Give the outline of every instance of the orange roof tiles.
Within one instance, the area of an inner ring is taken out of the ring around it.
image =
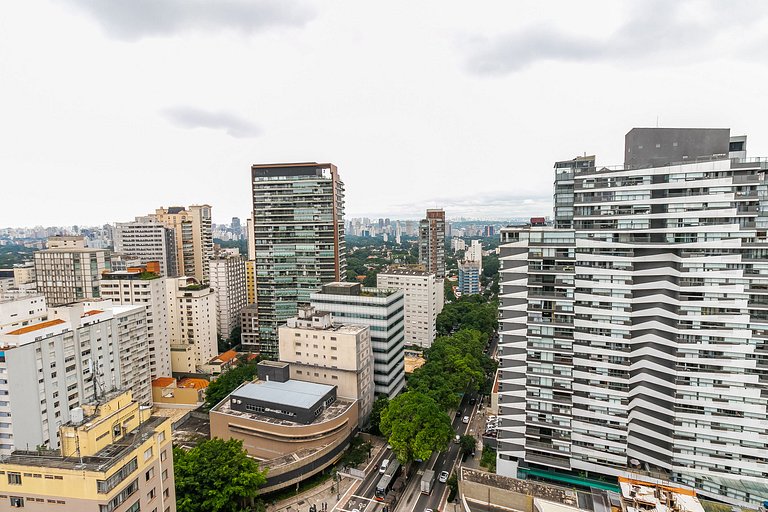
[[[98,314],[103,313],[103,310],[91,310],[86,312],[81,316],[83,317],[90,316]]]
[[[152,381],[152,386],[155,387],[166,387],[174,383],[175,379],[171,377],[158,377]]]
[[[224,363],[230,362],[231,361],[237,357],[237,352],[234,350],[230,350],[218,355],[216,358],[217,359]]]
[[[39,330],[61,324],[65,323],[64,320],[58,319],[51,320],[42,322],[32,325],[23,327],[7,333],[7,334],[12,335],[19,335]]]
[[[207,388],[209,384],[208,380],[197,378],[182,378],[178,383],[178,387],[183,388],[191,388],[199,390]]]

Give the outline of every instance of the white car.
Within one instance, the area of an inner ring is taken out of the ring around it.
[[[470,419],[469,416],[464,416],[461,423],[468,424]]]
[[[381,464],[379,471],[380,474],[384,474],[390,462],[390,460],[388,459],[384,459]]]
[[[446,483],[449,476],[449,474],[447,471],[443,471],[439,474],[438,481],[442,483]]]

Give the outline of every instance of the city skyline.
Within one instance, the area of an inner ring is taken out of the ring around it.
[[[345,171],[349,216],[414,216],[428,208],[443,207],[449,216],[548,214],[551,210],[551,163],[586,153],[600,155],[600,166],[621,163],[621,134],[636,126],[731,127],[734,134],[750,133],[753,155],[767,154],[768,134],[760,122],[768,106],[747,99],[760,97],[759,85],[768,75],[762,43],[768,5],[740,1],[738,9],[718,2],[596,2],[579,6],[553,1],[546,10],[535,4],[490,4],[484,9],[469,10],[457,3],[443,3],[440,10],[400,2],[374,12],[356,3],[323,4],[296,0],[278,3],[229,1],[215,8],[196,0],[185,10],[178,1],[113,3],[35,1],[3,6],[0,61],[4,74],[0,132],[5,142],[0,161],[8,190],[25,191],[30,175],[37,179],[33,210],[28,193],[9,194],[0,205],[1,225],[78,224],[124,221],[164,204],[212,204],[216,220],[249,213],[248,170],[256,162],[332,161]],[[119,199],[125,191],[138,191],[127,201]]]

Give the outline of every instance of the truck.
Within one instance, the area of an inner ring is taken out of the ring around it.
[[[435,472],[432,470],[425,470],[422,477],[421,482],[421,493],[427,495],[431,494],[431,492],[434,486],[435,478]]]

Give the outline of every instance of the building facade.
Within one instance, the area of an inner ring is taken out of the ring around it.
[[[459,290],[462,295],[477,294],[481,292],[480,286],[481,264],[480,262],[471,260],[460,261],[458,268],[458,283]]]
[[[307,306],[298,310],[298,316],[288,319],[287,324],[279,329],[281,362],[290,363],[290,374],[292,379],[330,385],[337,387],[339,396],[358,401],[359,420],[360,429],[367,423],[374,401],[374,363],[371,342],[370,329],[366,325],[345,324],[335,323],[331,313],[315,311],[312,307]]]
[[[255,260],[249,260],[251,259],[245,261],[245,272],[246,294],[246,298],[247,304],[256,304],[256,264]]]
[[[209,275],[209,261],[213,255],[213,245],[211,215],[211,207],[207,205],[193,205],[188,207],[161,207],[147,217],[173,230],[176,247],[176,255],[177,275],[193,277],[201,283],[206,283]]]
[[[212,259],[209,263],[210,267],[210,276],[209,283],[215,294],[216,301],[217,331],[222,338],[227,339],[236,327],[240,327],[240,313],[247,303],[246,272],[245,260],[239,256],[230,255]]]
[[[57,449],[60,443],[58,426],[69,421],[72,410],[106,393],[122,388],[133,389],[142,404],[151,404],[151,388],[144,308],[139,306],[113,306],[107,300],[93,303],[80,303],[74,306],[53,308],[48,311],[49,319],[0,334],[0,373],[3,377],[0,384],[0,454],[7,454],[16,449],[41,446]]]
[[[9,299],[0,299],[0,333],[13,330],[43,321],[47,319],[48,310],[45,298],[42,294],[25,296]]]
[[[346,324],[368,325],[370,331],[374,363],[374,375],[375,393],[395,397],[405,386],[404,358],[405,334],[404,291],[396,289],[363,288],[359,283],[340,282],[323,285],[321,291],[310,295],[311,307],[319,311],[332,313],[334,319]]]
[[[309,295],[324,283],[340,281],[346,270],[344,234],[344,187],[334,164],[300,163],[296,164],[254,165],[251,170],[253,201],[253,232],[249,234],[253,243],[256,266],[257,326],[259,337],[258,344],[243,347],[271,358],[278,358],[278,327],[297,313],[298,307],[309,303]]]
[[[446,234],[445,213],[443,209],[428,209],[426,213],[426,218],[420,221],[419,226],[419,263],[425,267],[427,271],[435,274],[437,278],[442,280],[445,276],[445,238]]]
[[[141,264],[146,264],[150,262],[159,262],[161,276],[174,277],[179,276],[175,234],[175,230],[165,225],[154,217],[137,217],[133,222],[116,223],[114,231],[114,248],[116,252],[123,253],[129,257],[138,259]]]
[[[556,167],[556,188],[572,180],[573,217],[556,210],[557,228],[512,228],[503,230],[501,251],[499,429],[498,472],[510,475],[538,468],[590,472],[614,476],[644,475],[691,487],[701,494],[736,505],[755,506],[767,495],[768,389],[768,339],[766,233],[768,226],[768,189],[766,160],[745,158],[745,138],[730,138],[728,130],[676,129],[634,129],[626,135],[625,165],[611,168],[579,163]]]
[[[121,271],[114,271],[103,274],[101,284],[102,296],[116,304],[129,305],[127,304],[143,305],[146,310],[146,325],[150,366],[150,371],[152,379],[171,376],[172,371],[171,364],[168,292],[168,279],[153,273],[145,271],[144,267]]]
[[[181,277],[167,280],[168,321],[170,333],[171,368],[174,373],[196,373],[199,366],[204,365],[218,353],[218,333],[217,329],[215,295],[210,286],[200,284],[193,278]]]
[[[436,336],[436,325],[437,315],[443,310],[444,294],[444,288],[443,279],[437,278],[434,273],[406,268],[401,269],[393,268],[377,274],[377,287],[381,289],[393,289],[402,290],[404,294],[405,345],[415,345],[425,348],[430,347]]]
[[[151,417],[148,410],[140,408],[129,392],[116,392],[76,409],[73,419],[62,425],[60,431],[63,446],[58,450],[18,450],[0,462],[0,469],[5,475],[0,481],[0,510],[17,509],[47,511],[97,511],[136,512],[140,510],[176,511],[171,428],[171,422],[168,418]]]
[[[48,305],[53,306],[69,304],[77,301],[101,297],[99,285],[102,272],[107,271],[106,258],[106,251],[102,249],[91,249],[85,247],[85,241],[83,237],[51,237],[48,241],[48,248],[34,253],[35,273],[38,292],[44,294]]]

